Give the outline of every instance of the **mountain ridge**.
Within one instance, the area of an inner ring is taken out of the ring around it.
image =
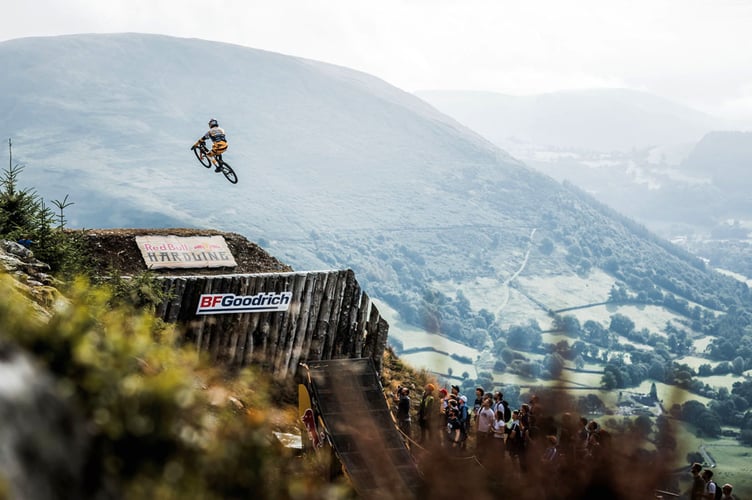
[[[739,304],[734,281],[698,266],[696,261],[667,252],[645,229],[597,204],[593,199],[540,174],[434,108],[376,78],[344,68],[240,47],[151,35],[85,35],[15,43],[13,52],[0,43],[0,62],[9,68],[20,63],[33,74],[37,87],[24,85],[30,77],[8,72],[0,78],[0,88],[12,88],[14,99],[0,93],[0,109],[14,110],[3,133],[14,136],[14,153],[26,166],[23,178],[49,200],[69,193],[75,205],[66,210],[71,227],[212,227],[241,234],[297,269],[352,268],[373,297],[399,310],[401,317],[429,331],[440,331],[483,350],[511,326],[534,318],[553,321],[537,304],[542,289],[537,279],[567,278],[567,286],[586,286],[584,278],[596,273],[604,279],[603,300],[612,286],[625,286],[633,295],[679,296],[694,303],[706,303],[722,314],[727,304]],[[235,187],[197,164],[189,149],[210,116],[227,130],[230,148],[225,156],[241,178]],[[214,92],[217,76],[203,69],[208,60],[222,69],[221,92]],[[61,61],[44,51],[49,43],[71,59]],[[524,273],[514,276],[527,250],[531,260]],[[477,280],[494,284],[486,295],[478,292]],[[69,65],[86,59],[89,65]]]

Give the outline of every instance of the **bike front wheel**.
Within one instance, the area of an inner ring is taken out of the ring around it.
[[[211,167],[211,161],[210,159],[201,148],[197,147],[193,149],[195,155],[198,160],[204,167],[209,168]]]
[[[237,176],[235,172],[230,165],[223,161],[222,161],[221,165],[222,169],[222,172],[229,182],[234,183],[232,184],[237,184],[238,180]]]

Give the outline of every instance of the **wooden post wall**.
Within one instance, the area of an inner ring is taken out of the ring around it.
[[[371,357],[380,373],[382,356],[387,344],[388,325],[357,282],[353,270],[338,270],[317,272],[232,275],[159,276],[168,298],[157,308],[156,315],[166,321],[178,323],[184,328],[185,340],[194,344],[199,351],[208,353],[213,362],[235,366],[258,365],[279,377],[295,376],[301,363],[331,359]],[[207,315],[196,315],[201,294],[232,293],[239,296],[250,296],[267,292],[293,292],[288,311]]]

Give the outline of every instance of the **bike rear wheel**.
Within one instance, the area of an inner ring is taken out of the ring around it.
[[[198,160],[204,167],[209,168],[211,167],[211,160],[206,154],[205,150],[199,147],[192,149]]]
[[[235,172],[230,165],[223,161],[221,161],[222,173],[226,177],[228,181],[234,184],[237,184],[238,180],[237,176]]]

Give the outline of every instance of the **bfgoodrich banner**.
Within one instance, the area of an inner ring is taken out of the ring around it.
[[[197,268],[236,267],[237,264],[223,237],[219,235],[209,236],[182,237],[167,235],[163,236],[156,235],[152,236],[136,236],[136,242],[148,269],[173,268]]]
[[[223,294],[204,294],[200,296],[199,303],[196,313],[197,315],[214,314],[243,313],[287,311],[292,298],[292,291],[278,293],[272,292],[261,293],[251,296],[239,296],[231,293]]]

